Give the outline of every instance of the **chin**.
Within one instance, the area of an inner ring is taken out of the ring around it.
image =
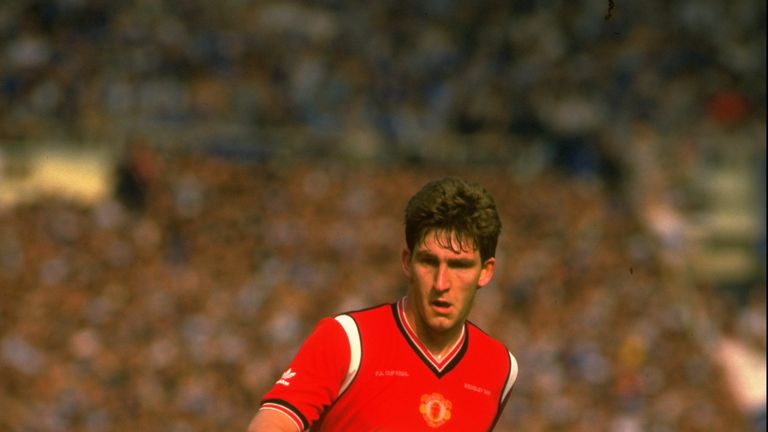
[[[441,332],[443,331],[447,331],[455,327],[456,321],[445,318],[439,317],[441,318],[433,318],[430,322],[430,328],[435,331]]]

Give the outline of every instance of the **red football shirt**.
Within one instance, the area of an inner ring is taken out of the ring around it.
[[[404,316],[404,298],[396,303],[323,319],[304,343],[288,368],[264,398],[260,408],[277,410],[289,416],[300,431],[310,428],[314,431],[406,431],[439,429],[443,431],[486,431],[492,429],[504,406],[518,372],[516,359],[501,343],[493,339],[471,323],[465,324],[461,337],[446,357],[438,362],[418,339]]]

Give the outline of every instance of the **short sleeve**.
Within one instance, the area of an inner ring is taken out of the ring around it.
[[[263,398],[260,409],[272,409],[282,412],[291,418],[299,430],[308,429],[335,400],[348,372],[350,357],[349,341],[341,324],[332,318],[323,318],[305,341],[288,367],[272,388]]]

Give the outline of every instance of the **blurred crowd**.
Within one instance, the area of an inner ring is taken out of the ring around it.
[[[420,2],[378,1],[364,6],[352,1],[145,0],[112,2],[101,0],[26,0],[0,3],[0,136],[10,140],[49,137],[101,140],[114,138],[121,130],[195,131],[187,140],[231,144],[245,141],[271,149],[289,145],[277,131],[290,130],[302,150],[320,153],[345,153],[379,157],[495,159],[514,150],[509,143],[537,142],[537,152],[578,169],[607,165],[627,150],[636,122],[649,122],[666,133],[689,134],[709,123],[736,127],[765,117],[765,3],[758,0],[724,2],[719,0],[651,1],[480,1],[432,0]]]
[[[504,227],[498,251],[498,269],[494,282],[479,293],[472,320],[505,342],[517,356],[522,370],[498,431],[675,431],[748,430],[755,412],[739,403],[715,354],[718,341],[728,337],[752,351],[765,351],[765,288],[747,306],[724,303],[704,285],[682,304],[658,251],[658,239],[609,200],[601,183],[574,179],[554,171],[530,180],[509,167],[437,167],[316,161],[233,163],[207,154],[145,157],[142,181],[116,187],[115,197],[90,206],[51,197],[0,211],[0,407],[0,429],[12,431],[126,431],[130,430],[205,431],[244,430],[265,391],[272,385],[314,324],[324,316],[396,299],[405,292],[398,257],[402,242],[402,210],[408,197],[429,178],[454,173],[482,183],[496,196]],[[704,327],[696,316],[707,317]]]
[[[721,288],[685,275],[687,219],[707,204],[703,192],[710,172],[726,163],[759,161],[765,188],[765,2],[704,0],[658,1],[478,1],[432,0],[417,2],[190,0],[21,0],[0,3],[0,144],[10,153],[31,141],[68,140],[125,147],[115,173],[114,195],[88,205],[55,196],[0,209],[0,429],[13,431],[244,430],[259,402],[318,318],[399,297],[403,289],[398,261],[405,199],[431,177],[455,173],[483,183],[496,196],[504,224],[496,279],[479,294],[473,320],[506,343],[519,359],[521,374],[498,431],[598,431],[765,430],[765,388],[739,393],[755,384],[733,375],[733,352],[765,354],[765,278],[738,300],[723,296]],[[765,223],[760,244],[765,259]]]
[[[118,148],[139,130],[161,147],[209,148],[252,159],[301,154],[391,161],[511,162],[532,175],[552,165],[578,176],[599,177],[613,188],[612,194],[659,226],[677,209],[690,210],[702,206],[701,191],[710,171],[734,159],[761,161],[749,170],[765,169],[765,2],[705,0],[663,1],[479,1],[433,0],[418,2],[379,1],[364,6],[352,1],[149,0],[110,2],[102,0],[24,0],[0,3],[0,139],[6,147],[24,148],[25,143],[71,141]]]

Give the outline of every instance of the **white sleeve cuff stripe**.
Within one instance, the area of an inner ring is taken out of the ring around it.
[[[347,373],[338,393],[339,396],[347,389],[355,377],[360,366],[361,360],[361,345],[359,331],[354,319],[348,315],[340,315],[335,317],[336,321],[340,323],[346,334],[349,342],[350,352],[350,361]]]
[[[303,432],[303,424],[300,418],[298,418],[294,412],[287,408],[281,405],[273,403],[265,403],[259,408],[265,410],[271,410],[279,412],[287,416],[294,424],[298,432]]]

